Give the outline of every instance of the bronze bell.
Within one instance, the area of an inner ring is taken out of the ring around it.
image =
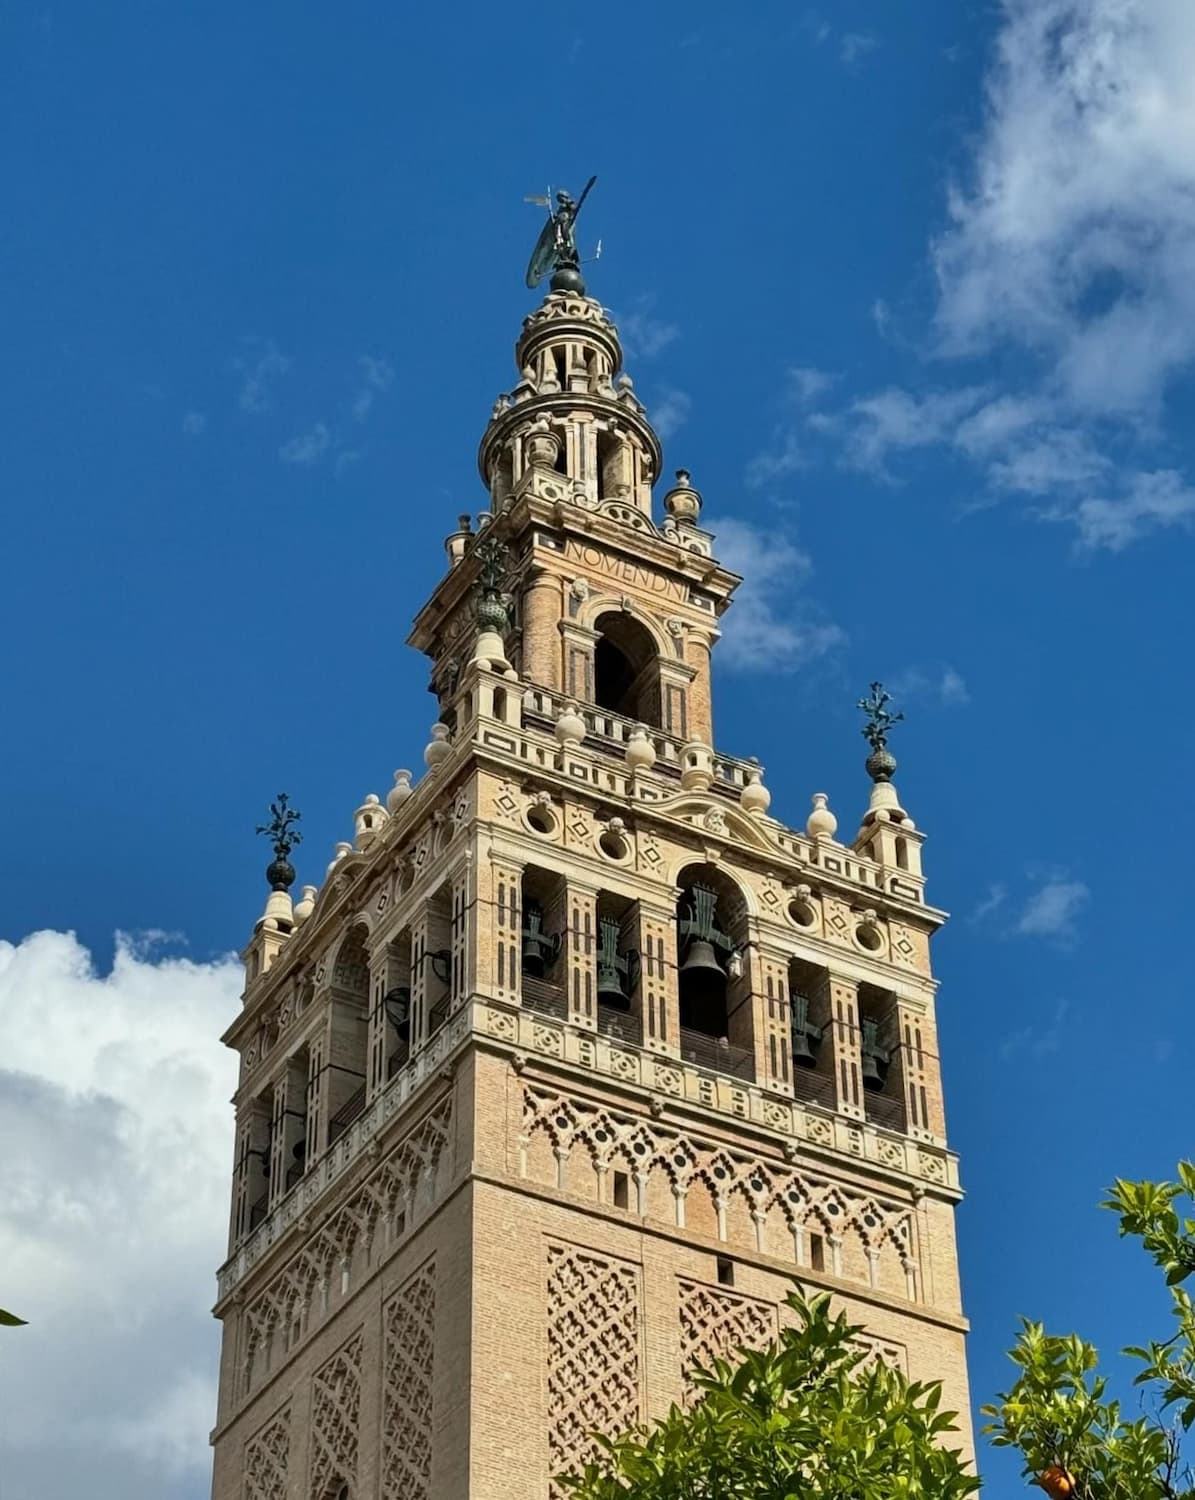
[[[558,937],[543,932],[544,913],[537,903],[528,903],[525,912],[525,924],[522,930],[522,973],[534,978],[542,978],[555,960],[559,951],[560,941]]]
[[[816,1066],[816,1057],[810,1045],[808,1033],[803,1029],[794,1029],[791,1035],[791,1052],[792,1060],[795,1065],[807,1068],[812,1068]]]
[[[720,983],[724,986],[726,978],[725,971],[716,956],[712,943],[705,939],[697,938],[690,943],[686,956],[680,967],[680,974],[690,975],[704,970],[716,975]]]
[[[864,1088],[871,1092],[879,1092],[884,1088],[891,1053],[878,1042],[878,1027],[874,1021],[864,1020],[862,1026],[861,1063],[861,1075]]]
[[[631,956],[622,956],[619,952],[620,924],[616,919],[604,916],[599,920],[599,945],[596,963],[597,979],[597,996],[599,1004],[609,1008],[624,1011],[630,1011],[629,989],[633,987],[631,973]]]

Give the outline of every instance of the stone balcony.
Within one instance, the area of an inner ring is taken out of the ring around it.
[[[218,1272],[218,1303],[230,1295],[257,1264],[297,1226],[362,1156],[373,1151],[387,1127],[473,1038],[510,1051],[515,1068],[521,1071],[531,1056],[595,1072],[633,1092],[651,1096],[654,1112],[671,1100],[678,1109],[692,1108],[783,1138],[786,1156],[832,1152],[914,1180],[953,1199],[959,1196],[957,1160],[947,1149],[886,1129],[870,1108],[865,1121],[835,1114],[829,1099],[792,1097],[762,1088],[750,1079],[693,1060],[647,1051],[628,1034],[615,1034],[613,1019],[597,1032],[573,1025],[534,998],[521,1006],[475,997],[460,1007],[360,1111],[331,1145],[242,1242]],[[620,1014],[618,1020],[625,1028],[634,1018]],[[815,1086],[798,1079],[798,1086],[807,1092]]]

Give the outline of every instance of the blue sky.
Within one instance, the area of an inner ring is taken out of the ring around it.
[[[1112,1175],[1164,1175],[1191,1143],[1181,1058],[1189,994],[1185,860],[1195,833],[1189,796],[1195,317],[1195,13],[1177,0],[1064,0],[717,6],[698,0],[533,12],[492,6],[8,4],[0,15],[5,207],[0,231],[3,583],[0,939],[6,1130],[25,1130],[21,1162],[6,1164],[14,1292],[79,1303],[51,1332],[72,1349],[77,1447],[36,1424],[53,1388],[50,1356],[30,1355],[5,1500],[58,1500],[86,1476],[97,1497],[203,1496],[212,1332],[203,1310],[223,1237],[225,1145],[196,1146],[153,1073],[207,1035],[214,1054],[189,1061],[195,1123],[221,1118],[231,1074],[214,1040],[236,997],[225,954],[245,941],[265,894],[256,824],[281,786],[304,811],[299,878],[316,881],[361,798],[419,760],[433,714],[423,662],[402,645],[459,512],[481,508],[475,448],[530,305],[521,272],[540,220],[523,196],[599,173],[580,239],[605,245],[590,288],[619,317],[636,386],[665,436],[667,466],[691,468],[726,558],[748,575],[718,654],[718,744],[765,762],[775,815],[799,825],[822,789],[848,832],[867,803],[856,700],[875,676],[893,685],[907,714],[894,739],[903,801],[926,833],[930,897],[955,915],[936,945],[950,1128],[969,1194],[958,1221],[977,1399],[1007,1379],[1002,1354],[1021,1311],[1114,1348],[1167,1327],[1150,1273],[1094,1206]],[[165,1216],[179,1237],[169,1285],[129,1330],[104,1299],[144,1265]],[[61,1184],[62,1234],[107,1247],[99,1302],[86,1256],[47,1271],[45,1173]],[[165,1141],[219,1178],[197,1228],[164,1181]],[[103,1375],[114,1348],[136,1362],[181,1376],[117,1397]],[[79,1132],[107,1140],[123,1174],[101,1189],[103,1152],[82,1161]],[[989,1495],[1018,1494],[1014,1466],[986,1452]],[[145,1230],[113,1240],[114,1215]]]

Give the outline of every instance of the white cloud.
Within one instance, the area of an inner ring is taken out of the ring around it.
[[[988,85],[988,111],[971,182],[950,195],[950,226],[933,247],[940,290],[938,325],[949,347],[968,352],[1005,338],[1040,349],[1052,363],[1056,384],[1077,404],[1097,411],[1136,412],[1157,402],[1167,377],[1195,354],[1195,158],[1189,146],[1195,130],[1195,98],[1188,83],[1195,68],[1195,10],[1184,0],[1131,4],[1123,0],[1004,0],[1004,20]]]
[[[274,403],[274,389],[279,379],[288,373],[292,365],[290,357],[282,354],[271,339],[252,338],[244,340],[245,352],[234,360],[233,368],[241,377],[237,403],[242,411],[252,414],[261,414],[271,409]]]
[[[690,397],[685,392],[672,388],[664,388],[658,400],[653,403],[649,414],[652,425],[663,442],[667,442],[688,419],[692,405]]]
[[[1067,521],[1082,548],[1118,551],[1161,528],[1191,525],[1195,504],[1192,482],[1171,467],[1165,452],[1166,396],[1195,363],[1195,91],[1195,5],[1179,0],[1003,0],[986,83],[984,114],[965,178],[949,188],[946,226],[930,246],[937,291],[933,323],[938,357],[997,360],[1001,380],[977,388],[972,379],[920,393],[895,387],[873,393],[804,424],[836,442],[848,465],[891,479],[887,459],[900,451],[941,445],[979,468],[986,500],[1019,495],[1036,518]],[[1118,460],[1124,438],[1157,451],[1127,466]],[[881,333],[887,325],[887,307],[872,309]]]
[[[393,368],[386,360],[366,355],[360,357],[358,363],[361,379],[361,385],[352,402],[352,415],[357,422],[364,422],[368,417],[378,395],[388,389],[393,379]]]
[[[1065,1038],[1066,1023],[1070,1007],[1068,999],[1056,1000],[1049,1022],[1044,1027],[1033,1025],[1017,1030],[1003,1040],[1000,1047],[1000,1056],[1005,1059],[1019,1052],[1026,1052],[1036,1061],[1059,1051]]]
[[[834,374],[812,366],[794,366],[789,369],[787,378],[790,391],[795,400],[802,405],[807,405],[829,390],[837,378]]]
[[[843,460],[848,466],[890,479],[886,461],[893,452],[934,446],[948,439],[965,416],[971,414],[987,395],[984,387],[931,392],[921,397],[894,386],[856,401],[839,418],[823,418],[814,425],[825,431],[837,430],[843,434]]]
[[[1071,516],[1078,528],[1080,543],[1086,549],[1104,548],[1115,552],[1123,549],[1148,531],[1171,526],[1192,527],[1195,523],[1195,491],[1177,472],[1167,470],[1150,473],[1137,473],[1130,476],[1123,494],[1117,499],[1088,498],[1081,502]]]
[[[810,559],[778,522],[761,528],[739,518],[725,517],[708,522],[717,535],[717,557],[728,568],[745,579],[722,623],[724,637],[718,649],[718,661],[734,671],[790,672],[836,648],[846,639],[839,626],[820,619],[814,606],[804,601],[799,590],[813,569]]]
[[[317,463],[326,453],[331,443],[331,433],[324,422],[317,422],[305,433],[297,436],[281,446],[279,450],[279,456],[283,462],[305,466]]]
[[[655,317],[642,304],[639,308],[615,317],[621,344],[628,360],[656,358],[680,336],[679,326]]]
[[[1003,908],[1007,898],[1007,888],[1003,883],[994,882],[989,885],[986,895],[976,906],[967,919],[970,924],[979,924],[999,910]]]
[[[839,50],[841,61],[850,68],[878,46],[878,40],[873,34],[849,32],[842,36]]]
[[[101,976],[72,933],[39,932],[16,944],[0,942],[0,1204],[0,1264],[3,1268],[3,1303],[29,1320],[29,1327],[11,1332],[4,1366],[5,1494],[60,1500],[86,1493],[95,1500],[151,1500],[205,1492],[210,1461],[207,1437],[215,1411],[216,1326],[209,1315],[215,1269],[225,1252],[236,1062],[217,1039],[238,1008],[243,972],[233,957],[202,964],[158,953],[152,943],[119,936],[112,971]]]
[[[944,706],[958,706],[970,702],[970,694],[964,678],[952,665],[944,664],[932,667],[912,667],[899,674],[891,681],[890,688],[896,702],[914,700],[929,701]]]
[[[205,414],[196,410],[186,412],[182,420],[182,430],[185,435],[192,437],[200,436],[205,430],[207,425],[207,418]]]
[[[1061,876],[1053,876],[1045,881],[1027,900],[1015,925],[1015,933],[1019,935],[1059,938],[1073,937],[1075,919],[1090,897],[1090,890],[1084,883]]]
[[[808,461],[801,443],[796,433],[790,429],[779,429],[774,436],[774,445],[754,456],[748,463],[745,473],[745,483],[752,489],[764,488],[806,466]]]

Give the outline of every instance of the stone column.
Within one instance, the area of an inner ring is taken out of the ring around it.
[[[596,643],[599,638],[598,632],[568,620],[559,623],[559,629],[563,638],[564,672],[561,690],[566,697],[591,704],[594,700],[594,654]]]
[[[679,1013],[675,909],[640,901],[637,906],[637,931],[635,940],[640,956],[640,987],[644,1045],[649,1050],[674,1057],[679,1056]]]
[[[865,1113],[861,1074],[861,1031],[858,1010],[858,988],[855,982],[831,974],[829,979],[830,1023],[822,1045],[830,1044],[835,1091],[835,1107],[840,1114],[862,1121]]]
[[[486,996],[518,1004],[521,997],[521,890],[522,866],[506,856],[500,856],[491,850],[489,858],[477,866],[477,923],[479,934],[477,946],[475,988]]]
[[[566,921],[563,959],[568,1020],[575,1025],[595,1030],[597,1023],[596,979],[597,919],[596,909],[597,889],[569,878],[565,892]]]
[[[935,1022],[931,1010],[917,1003],[898,997],[896,1007],[897,1044],[891,1066],[896,1075],[895,1081],[904,1100],[907,1132],[920,1139],[946,1144],[942,1091]]]
[[[529,574],[522,598],[522,673],[525,680],[555,692],[562,691],[563,683],[561,642],[558,626],[563,614],[560,580],[542,568],[535,568]]]
[[[696,628],[688,628],[685,641],[685,659],[693,674],[687,693],[688,723],[688,737],[713,745],[711,674],[711,661],[712,633]]]
[[[757,1081],[769,1090],[791,1096],[793,1091],[790,1051],[790,1020],[788,986],[788,957],[782,950],[769,948],[762,944],[750,946],[748,960],[756,1002],[755,1071]]]

